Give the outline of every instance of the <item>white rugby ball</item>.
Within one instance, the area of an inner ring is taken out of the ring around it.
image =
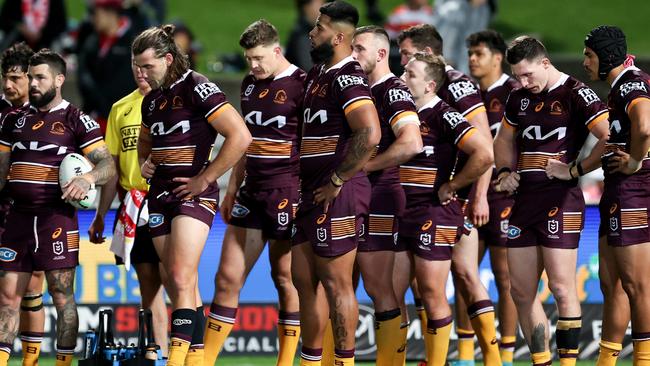
[[[76,176],[80,176],[91,171],[93,169],[93,165],[82,155],[75,153],[67,154],[62,161],[59,168],[59,184],[62,186]],[[96,189],[89,189],[85,198],[79,201],[66,201],[76,208],[85,209],[90,207],[94,203],[97,193]]]

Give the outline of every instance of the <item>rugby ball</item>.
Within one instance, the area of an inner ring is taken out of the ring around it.
[[[80,176],[91,171],[93,169],[93,165],[82,155],[75,153],[67,154],[62,161],[59,168],[59,183],[61,187],[75,176]],[[68,203],[77,208],[82,209],[87,209],[94,203],[97,193],[96,189],[89,189],[85,198],[79,201],[67,201]]]

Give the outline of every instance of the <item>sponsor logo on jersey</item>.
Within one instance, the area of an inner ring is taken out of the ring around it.
[[[83,124],[86,130],[86,132],[89,132],[93,130],[98,129],[100,128],[99,124],[92,118],[89,116],[85,114],[81,114],[80,116],[80,120]]]
[[[52,150],[56,150],[56,155],[63,155],[67,153],[67,146],[59,146],[55,144],[42,144],[37,141],[21,141],[13,144],[12,147],[12,151],[19,150],[26,150],[43,152]]]
[[[535,112],[540,112],[542,109],[544,105],[544,102],[541,102],[537,104],[534,109]]]
[[[37,130],[41,128],[44,124],[45,122],[41,120],[39,121],[32,126],[32,130]]]
[[[265,97],[269,92],[269,90],[270,89],[266,88],[264,89],[259,93],[258,98],[261,99]]]
[[[64,245],[63,241],[56,241],[52,243],[52,249],[54,254],[56,255],[60,255],[63,253],[64,249]]]
[[[263,120],[262,113],[261,111],[252,111],[244,116],[244,120],[248,123],[253,125],[262,126],[267,126],[277,122],[277,128],[281,128],[286,125],[286,116],[281,115],[275,116],[267,120]]]
[[[631,81],[621,85],[619,88],[620,94],[621,97],[625,97],[628,94],[633,91],[638,91],[647,92],[646,84],[644,82],[640,81]]]
[[[137,145],[140,128],[140,125],[133,125],[131,126],[125,126],[120,129],[121,144],[121,148],[122,152],[124,152],[137,149]]]
[[[500,221],[500,230],[503,234],[507,234],[508,232],[508,228],[509,220],[507,219],[505,219]]]
[[[163,224],[164,222],[164,217],[162,214],[154,213],[155,214],[150,214],[148,223],[150,228],[154,228],[159,226]]]
[[[612,214],[617,210],[618,206],[616,203],[613,203],[609,210],[609,213]]]
[[[317,228],[316,232],[317,234],[317,239],[321,242],[325,242],[327,239],[327,230],[324,228]]]
[[[548,216],[549,217],[554,217],[557,213],[559,210],[559,208],[558,207],[554,207],[549,211]]]
[[[56,229],[53,233],[51,237],[53,239],[57,239],[59,237],[62,232],[62,228],[60,227]]]
[[[448,111],[443,114],[443,118],[449,125],[452,129],[455,129],[460,123],[464,121],[464,120],[463,116],[459,113],[455,111]]]
[[[553,220],[548,220],[547,225],[547,229],[550,234],[555,234],[558,232],[559,228],[559,222],[556,220],[551,219]]]
[[[421,235],[420,233],[420,238],[419,238],[422,245],[427,246],[429,246],[430,245],[432,241],[432,237],[430,233],[422,233]]]
[[[326,219],[327,215],[328,214],[322,214],[317,218],[316,222],[319,226],[320,225],[324,223]]]
[[[414,104],[412,97],[412,96],[408,91],[400,89],[394,88],[390,89],[389,88],[388,94],[389,104],[392,104],[396,102],[408,102]]]
[[[11,262],[15,260],[17,253],[13,250],[9,248],[4,248],[0,247],[0,261],[7,262]]]
[[[510,239],[515,239],[521,236],[521,229],[513,225],[509,225],[508,227],[507,234],[507,238]]]
[[[250,211],[248,208],[238,203],[234,203],[231,213],[232,217],[242,218],[248,215]]]
[[[594,91],[587,87],[585,87],[579,90],[578,91],[578,95],[583,98],[584,102],[588,106],[601,100],[599,98]]]
[[[618,223],[618,219],[615,217],[610,217],[609,223],[611,232],[612,231],[617,231],[619,227]]]
[[[465,97],[473,94],[477,94],[477,90],[475,86],[471,81],[465,80],[461,80],[456,82],[451,83],[448,87],[449,92],[451,93],[455,101],[459,101],[461,99]]]
[[[313,113],[312,112],[310,108],[305,108],[304,112],[303,113],[303,119],[304,123],[312,123],[315,121],[322,123],[320,124],[326,123],[328,119],[326,110],[319,110]]]
[[[164,98],[161,104],[160,102],[159,109],[159,110],[163,110],[166,106],[168,101],[167,101],[166,97],[165,100]]]
[[[186,325],[192,324],[192,320],[186,319],[174,319],[172,323],[177,326]]]
[[[422,225],[421,230],[425,231],[429,229],[430,227],[431,229],[432,224],[432,220],[428,220]]]
[[[279,225],[282,226],[286,226],[289,222],[289,214],[286,212],[279,212],[277,216],[277,220]]]
[[[500,215],[501,218],[504,219],[508,217],[510,215],[512,207],[507,207],[503,209]]]
[[[124,112],[123,116],[124,114],[124,118],[125,117],[129,115],[133,108],[133,106],[129,106],[129,109],[125,112]]]
[[[208,83],[203,83],[199,84],[194,87],[194,90],[204,103],[209,97],[213,95],[221,92],[221,91],[217,86],[217,85],[211,82],[206,82]]]
[[[190,130],[190,120],[183,120],[176,123],[166,130],[164,122],[156,122],[151,125],[151,135],[158,136],[169,135],[175,131],[180,129],[180,133],[183,134]]]
[[[567,128],[565,127],[560,127],[556,128],[545,134],[543,134],[541,126],[537,125],[530,125],[524,129],[522,133],[522,137],[532,140],[537,140],[542,141],[550,138],[554,135],[557,135],[557,140],[562,140],[566,136],[566,132]]]
[[[281,89],[277,91],[274,97],[273,102],[277,104],[283,104],[285,103],[287,99],[287,95],[285,91]]]
[[[341,90],[344,90],[352,86],[356,85],[360,85],[367,86],[367,82],[366,82],[365,78],[359,76],[353,75],[341,75],[336,78],[336,82],[338,83]]]
[[[277,209],[283,209],[287,206],[289,201],[286,198],[284,199],[279,203],[277,207],[279,208]]]

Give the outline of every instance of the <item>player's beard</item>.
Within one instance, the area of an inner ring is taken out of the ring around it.
[[[53,86],[52,88],[48,90],[44,93],[37,96],[33,95],[30,91],[29,100],[30,104],[37,108],[43,107],[47,105],[55,98],[56,94],[56,87]]]
[[[333,57],[334,53],[334,49],[330,42],[323,42],[321,45],[314,47],[310,50],[310,55],[314,64],[319,64],[325,62],[329,60]]]

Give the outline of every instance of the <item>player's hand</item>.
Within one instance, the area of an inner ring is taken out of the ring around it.
[[[323,204],[323,212],[327,214],[329,206],[340,193],[342,187],[336,187],[330,182],[329,182],[314,191],[314,204]]]
[[[494,187],[496,192],[506,192],[510,194],[514,194],[517,189],[519,185],[520,175],[514,171],[509,173],[502,173],[497,179],[496,183]]]
[[[156,165],[152,162],[151,163],[150,157],[145,160],[141,167],[141,174],[143,178],[148,179],[152,178],[154,173],[156,169]]]
[[[83,175],[74,177],[66,183],[61,187],[63,192],[62,199],[68,201],[79,201],[85,198],[91,186],[90,178],[85,174]]]
[[[489,206],[487,198],[484,194],[480,197],[476,197],[472,200],[469,208],[468,217],[471,221],[474,226],[478,228],[488,223],[489,219]]]
[[[439,200],[442,205],[446,205],[455,200],[457,196],[455,190],[450,186],[449,182],[445,182],[439,189],[438,192],[438,196]]]
[[[622,150],[616,150],[608,159],[607,166],[609,173],[621,173],[627,175],[635,174],[637,170],[632,169],[628,166],[628,162],[630,158],[629,154]]]
[[[569,180],[573,179],[569,173],[570,165],[562,162],[556,159],[549,159],[545,168],[547,177],[550,179],[556,178],[562,180]]]
[[[97,214],[93,220],[88,229],[88,233],[90,242],[96,244],[101,244],[105,242],[106,237],[103,236],[104,228],[105,228],[104,223],[104,219],[101,215]]]
[[[226,194],[223,199],[220,206],[220,213],[223,220],[227,225],[230,222],[232,209],[234,205],[235,201],[235,197],[233,194],[227,193]]]
[[[172,191],[177,197],[182,198],[191,199],[203,192],[207,189],[210,183],[201,173],[195,176],[190,178],[184,177],[178,177],[173,179],[174,182],[178,182],[183,183],[179,186]]]

